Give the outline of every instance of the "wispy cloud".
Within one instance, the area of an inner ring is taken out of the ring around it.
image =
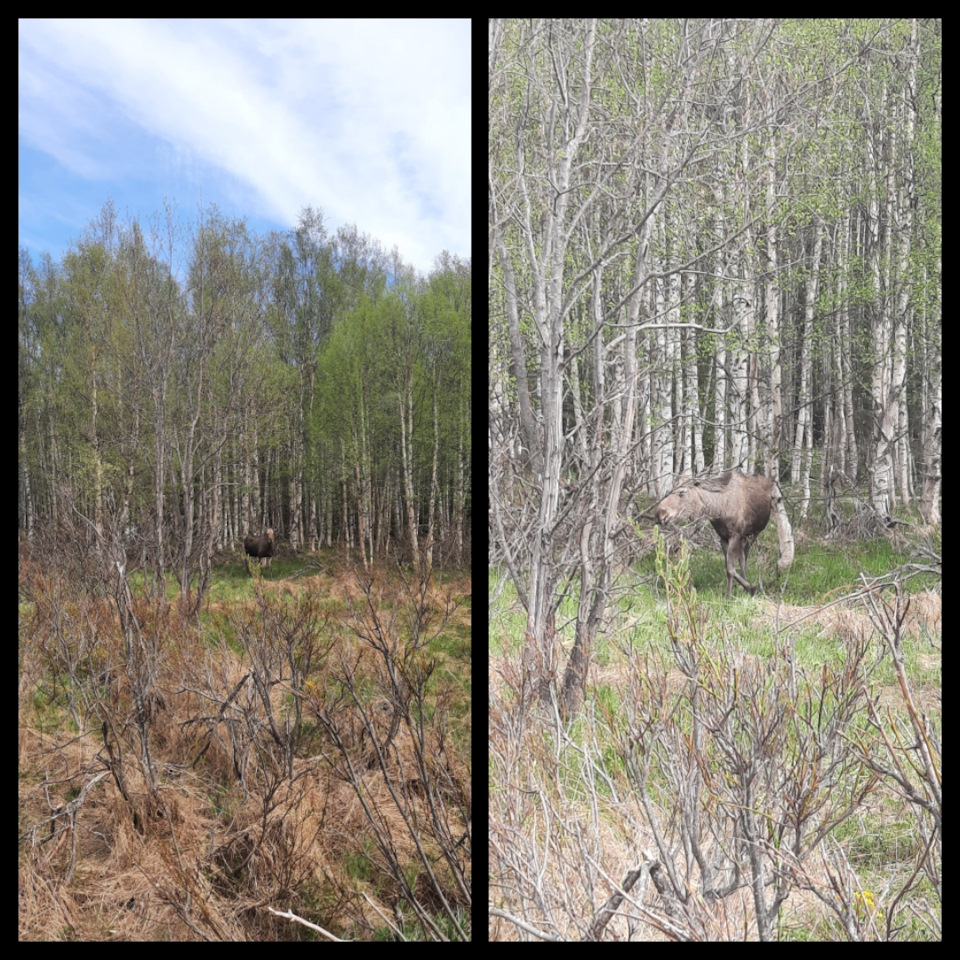
[[[469,20],[215,21],[76,20],[72,21],[20,21],[20,143],[52,160],[47,176],[55,179],[58,167],[77,179],[99,183],[105,196],[111,185],[139,179],[165,194],[186,181],[203,187],[204,199],[218,199],[221,191],[248,213],[293,226],[302,206],[322,207],[331,224],[354,223],[424,271],[442,247],[464,255],[469,252]],[[42,188],[21,169],[21,212],[34,207],[28,193]]]

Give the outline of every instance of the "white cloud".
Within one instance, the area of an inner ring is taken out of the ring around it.
[[[293,225],[302,206],[322,207],[331,223],[351,222],[425,271],[442,248],[469,253],[469,20],[206,21],[78,20],[74,21],[20,21],[20,135],[78,176],[108,180],[140,175],[162,180],[163,169],[144,170],[143,137],[157,138],[171,147],[161,155],[221,170],[249,191],[248,202],[278,222]]]

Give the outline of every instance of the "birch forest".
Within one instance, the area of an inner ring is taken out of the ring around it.
[[[305,209],[295,229],[260,236],[245,222],[207,206],[192,222],[169,207],[151,217],[121,217],[110,202],[58,260],[19,253],[19,529],[20,939],[39,941],[464,941],[470,939],[470,512],[470,262],[442,251],[425,276],[351,225],[329,230],[319,212]]]
[[[567,529],[556,520],[589,507],[595,518],[582,548],[600,597],[624,498],[665,495],[678,475],[735,467],[767,473],[799,490],[798,516],[845,485],[864,483],[881,526],[900,504],[915,507],[929,524],[940,520],[941,346],[940,21],[490,20],[489,30],[490,109],[489,186],[491,313],[490,437],[493,557],[519,571],[533,553],[558,554],[544,539]],[[535,560],[539,574],[526,584],[530,633],[539,637],[547,626],[556,577]],[[533,525],[542,536],[516,535]]]
[[[320,211],[305,210],[295,230],[257,237],[242,219],[230,219],[210,207],[193,224],[171,208],[145,219],[123,220],[109,202],[58,263],[47,254],[35,262],[21,249],[19,269],[19,531],[31,543],[107,536],[161,583],[166,572],[176,573],[186,597],[192,579],[202,598],[215,558],[238,547],[244,535],[271,529],[293,551],[335,547],[364,569],[376,558],[441,558],[457,567],[468,562],[470,496],[469,433],[470,263],[442,252],[426,278],[352,226],[329,230]]]
[[[931,592],[911,608],[938,610],[942,446],[941,237],[941,19],[495,19],[488,20],[489,421],[491,668],[491,940],[658,939],[671,940],[784,939],[778,911],[799,886],[846,923],[837,939],[896,939],[898,900],[859,926],[855,864],[840,868],[820,842],[858,807],[798,732],[785,733],[776,756],[834,784],[833,801],[814,814],[806,788],[767,765],[772,731],[831,691],[850,713],[831,713],[838,754],[853,748],[852,769],[873,771],[889,787],[924,853],[916,869],[938,884],[938,748],[923,735],[939,722],[902,703],[904,722],[925,743],[920,804],[863,740],[839,742],[870,710],[851,682],[872,655],[900,658],[911,575],[922,569]],[[765,490],[760,519],[742,538],[718,506],[727,470],[767,477],[741,489]],[[687,480],[707,494],[687,520],[706,561],[663,545],[662,532],[683,499],[670,492]],[[863,618],[860,631],[820,632],[817,652],[797,640],[785,604],[807,628],[840,596]],[[937,656],[938,612],[919,626],[917,657]],[[773,517],[791,525],[788,559],[772,557]],[[912,929],[919,939],[938,939],[938,913],[931,922]],[[747,563],[765,573],[757,598]],[[916,893],[916,873],[890,890]],[[883,574],[881,606],[868,599]],[[935,699],[939,680],[919,669]],[[900,667],[897,702],[910,686]]]

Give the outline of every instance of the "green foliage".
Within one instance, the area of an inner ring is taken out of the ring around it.
[[[230,220],[210,207],[190,232],[171,215],[146,231],[138,220],[122,224],[109,204],[58,264],[45,257],[37,268],[23,249],[19,257],[20,454],[36,523],[63,515],[64,496],[102,529],[106,521],[144,539],[165,566],[188,548],[187,563],[196,564],[196,547],[210,528],[222,526],[224,503],[238,532],[287,519],[299,528],[281,534],[297,544],[308,522],[325,527],[328,541],[347,539],[361,504],[382,548],[403,534],[396,527],[396,499],[413,500],[416,519],[424,524],[431,501],[449,523],[456,510],[461,524],[469,507],[471,263],[442,252],[428,277],[418,277],[395,253],[389,258],[353,226],[328,234],[321,213],[306,209],[297,228],[283,235],[255,236],[242,219]],[[160,538],[152,518],[164,519]]]

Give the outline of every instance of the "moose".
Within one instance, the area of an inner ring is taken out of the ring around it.
[[[729,598],[734,579],[753,596],[757,587],[746,580],[747,557],[753,540],[767,525],[772,511],[777,524],[781,555],[778,565],[780,570],[785,570],[792,564],[794,551],[793,535],[785,512],[775,503],[776,489],[773,479],[758,475],[746,475],[738,470],[730,470],[716,478],[681,482],[660,502],[657,512],[657,524],[669,524],[678,519],[708,518],[719,536],[725,559]]]
[[[244,547],[245,553],[251,557],[260,558],[260,567],[264,566],[265,559],[272,570],[272,559],[274,552],[274,532],[272,528],[267,530],[266,535],[258,537],[251,535],[246,536],[244,540]]]

